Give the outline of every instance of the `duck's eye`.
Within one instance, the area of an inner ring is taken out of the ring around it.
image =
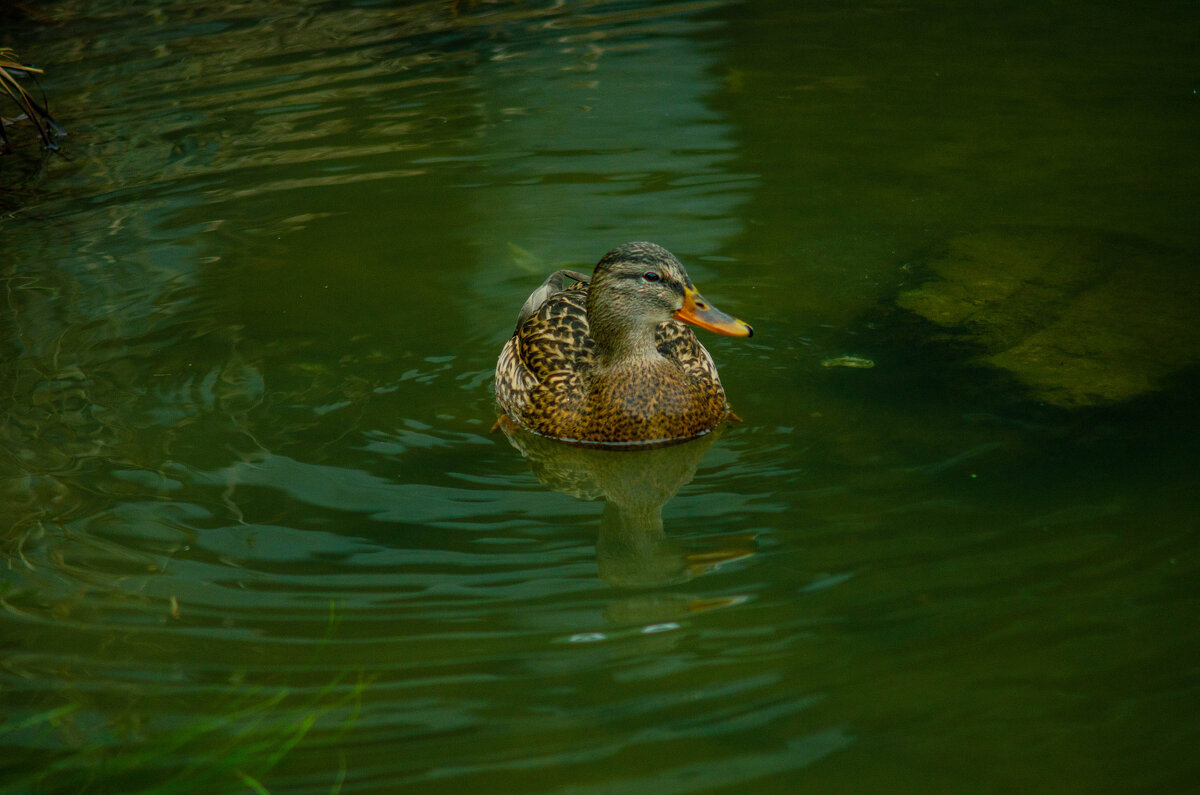
[[[661,279],[660,274],[654,271],[647,271],[642,277],[648,282],[657,282]]]

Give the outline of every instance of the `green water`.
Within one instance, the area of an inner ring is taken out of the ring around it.
[[[1200,200],[1200,13],[1183,3],[1014,4],[716,2],[86,3],[58,1],[0,14],[0,43],[48,71],[41,85],[67,133],[60,156],[43,157],[28,126],[8,127],[17,151],[0,159],[0,395],[0,792],[544,793],[841,792],[1192,792],[1200,779],[1200,557],[1195,466]],[[556,267],[588,268],[611,246],[649,238],[677,253],[706,297],[755,326],[750,341],[704,336],[742,423],[690,445],[627,454],[580,451],[492,432],[491,372],[524,297]]]

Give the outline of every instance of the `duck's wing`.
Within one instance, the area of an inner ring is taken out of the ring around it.
[[[528,412],[544,411],[561,402],[579,399],[583,393],[583,377],[592,367],[593,348],[586,316],[586,283],[579,283],[553,292],[526,315],[523,308],[523,317],[514,334],[505,346],[498,361],[495,382],[497,400],[507,412],[523,419]],[[577,278],[569,271],[564,271],[566,278]],[[545,283],[552,286],[556,274]]]
[[[577,284],[549,295],[518,327],[512,340],[518,348],[520,359],[533,377],[541,383],[554,375],[579,374],[591,367],[594,347],[591,339],[586,310],[586,284]]]
[[[573,280],[579,284],[586,286],[589,276],[572,270],[562,269],[551,274],[527,299],[522,306],[517,319],[517,330],[519,331],[524,322],[536,312],[551,296],[568,289],[567,280]]]

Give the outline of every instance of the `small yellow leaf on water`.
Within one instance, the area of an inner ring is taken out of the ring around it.
[[[875,364],[873,360],[862,357],[850,355],[829,358],[822,361],[822,366],[827,367],[841,367],[865,369],[874,367]]]

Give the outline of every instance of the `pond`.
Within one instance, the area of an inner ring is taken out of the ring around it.
[[[0,434],[0,792],[538,793],[847,792],[1184,792],[1196,786],[1200,581],[1195,402],[1200,360],[1200,98],[1194,59],[1200,16],[1184,3],[872,3],[549,1],[236,3],[56,0],[0,7],[0,43],[47,72],[39,85],[66,134],[50,155],[20,120],[6,127],[14,150],[0,159],[0,386],[5,398]],[[524,299],[554,269],[589,270],[608,249],[650,239],[675,252],[706,297],[755,326],[750,340],[700,333],[741,421],[686,445],[636,451],[586,450],[497,430],[491,374]]]

